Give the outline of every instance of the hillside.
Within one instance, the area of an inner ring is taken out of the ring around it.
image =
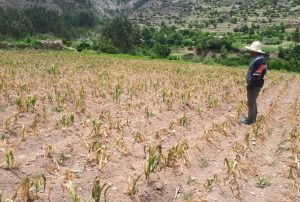
[[[88,10],[97,12],[100,15],[110,15],[111,13],[118,12],[132,8],[142,0],[13,0],[15,1],[7,0],[0,0],[0,8],[12,8],[25,9],[34,6],[38,6],[52,10],[56,10],[62,12],[69,9],[82,10]]]
[[[131,19],[139,23],[157,26],[163,21],[169,25],[174,25],[178,27],[196,27],[205,28],[211,31],[213,30],[222,31],[232,30],[236,27],[246,24],[250,25],[250,23],[264,24],[268,25],[269,24],[285,22],[300,25],[300,2],[297,0],[270,1],[251,0],[247,1],[239,0],[190,0],[185,1],[175,0],[157,1],[159,0],[150,0],[130,14]]]
[[[144,202],[173,201],[228,201],[232,202],[273,201],[299,201],[300,171],[299,165],[300,145],[300,105],[299,101],[300,87],[300,74],[272,71],[268,72],[265,85],[258,99],[259,117],[257,123],[251,126],[239,125],[239,119],[246,111],[245,69],[156,60],[124,59],[111,56],[60,51],[18,51],[0,51],[0,197],[0,201],[56,201],[70,201],[72,196],[74,201],[89,201],[93,195],[95,199],[100,185],[105,187],[101,195],[101,201],[123,202],[136,201]]]
[[[132,20],[142,25],[149,25],[156,26],[160,25],[163,21],[170,25],[174,25],[178,27],[194,27],[203,28],[209,31],[233,31],[233,29],[244,24],[250,25],[252,23],[268,25],[275,23],[285,22],[294,25],[300,25],[300,4],[299,0],[281,0],[283,1],[271,0],[264,1],[258,0],[251,0],[247,1],[239,0],[187,0],[185,1],[177,0],[91,0],[15,0],[0,0],[0,7],[5,8],[9,7],[22,9],[37,5],[62,12],[65,10],[85,10],[94,11],[100,15],[110,16],[116,13],[125,13]]]

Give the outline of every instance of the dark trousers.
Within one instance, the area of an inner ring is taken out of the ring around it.
[[[256,121],[257,113],[258,113],[257,110],[257,105],[256,101],[258,96],[261,89],[262,88],[250,88],[252,89],[247,88],[247,96],[248,112],[248,119],[251,121]]]

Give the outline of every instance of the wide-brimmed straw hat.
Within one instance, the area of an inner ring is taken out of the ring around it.
[[[265,52],[262,51],[261,46],[262,46],[261,42],[257,41],[253,42],[250,46],[245,46],[245,50],[246,49],[249,51],[260,53],[264,54]]]

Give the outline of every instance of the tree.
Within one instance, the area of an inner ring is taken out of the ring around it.
[[[113,45],[117,47],[123,53],[127,53],[131,51],[134,45],[138,43],[139,39],[139,28],[134,24],[130,22],[127,18],[123,17],[117,17],[105,23],[102,29],[102,34],[106,39],[110,40]]]
[[[299,41],[300,43],[300,37],[299,28],[296,28],[295,32],[293,34],[293,41],[298,43]]]

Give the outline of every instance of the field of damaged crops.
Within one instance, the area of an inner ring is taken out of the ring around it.
[[[246,68],[234,68],[158,60],[131,59],[95,54],[87,54],[64,51],[11,50],[0,52],[0,201],[71,201],[75,202],[96,201],[118,202],[135,201],[147,202],[204,201],[280,201],[300,201],[300,74],[275,71],[268,71],[265,85],[258,99],[259,118],[253,126],[240,125],[239,120],[247,111],[245,80]]]

